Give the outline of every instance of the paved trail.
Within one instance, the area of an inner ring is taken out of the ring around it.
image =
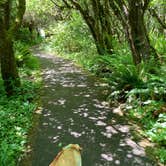
[[[106,106],[103,97],[103,91],[108,88],[93,77],[89,75],[76,66],[74,66],[72,62],[51,55],[47,55],[43,53],[38,53],[37,55],[41,63],[43,73],[44,85],[41,99],[42,101],[42,113],[37,130],[34,135],[36,135],[32,145],[33,150],[31,153],[31,158],[29,161],[25,160],[20,166],[48,166],[60,149],[70,143],[78,143],[83,149],[82,156],[83,166],[156,166],[146,155],[144,149],[131,139],[131,136],[128,123],[123,118],[113,114],[111,109]]]

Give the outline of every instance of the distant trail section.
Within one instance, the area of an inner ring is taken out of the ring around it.
[[[37,129],[32,135],[34,138],[31,149],[32,149],[27,158],[25,158],[19,166],[48,166],[60,150],[63,147],[69,144],[78,144],[83,148],[82,153],[82,158],[83,166],[157,166],[154,162],[146,156],[145,149],[136,142],[131,139],[132,137],[130,130],[130,126],[125,118],[115,114],[105,101],[105,92],[109,87],[93,76],[87,73],[75,65],[71,61],[45,53],[39,51],[36,53],[41,63],[43,82],[43,87],[41,95],[42,107],[42,111]]]

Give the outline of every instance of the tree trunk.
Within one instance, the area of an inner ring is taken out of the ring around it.
[[[3,2],[3,5],[0,5],[0,13],[1,11],[0,18],[0,49],[1,73],[7,95],[10,96],[14,94],[15,90],[15,88],[20,86],[20,81],[16,64],[13,47],[13,40],[14,36],[18,29],[21,25],[22,18],[25,11],[25,0],[18,0],[16,1],[17,5],[15,7],[15,3],[14,3],[10,0],[8,0]]]
[[[108,15],[108,10],[106,4],[102,4],[101,1],[97,0],[93,0],[89,2],[89,6],[85,1],[82,3],[76,1],[70,0],[70,1],[76,10],[78,10],[81,14],[83,18],[87,24],[90,30],[94,40],[97,50],[100,55],[108,54],[112,54],[112,52],[113,48],[111,38],[112,40],[112,36],[110,32],[111,25],[108,20],[109,20],[109,17],[105,17],[107,12]],[[64,0],[65,4],[68,7],[70,7],[70,5]],[[108,1],[107,4],[108,5],[109,5]],[[107,11],[104,10],[107,9]]]
[[[131,37],[130,44],[132,52],[134,56],[134,60],[135,64],[137,64],[141,62],[141,60],[145,61],[149,59],[151,54],[151,48],[148,36],[146,30],[144,22],[144,12],[143,10],[140,2],[130,1],[129,6],[129,19],[130,33]]]
[[[112,54],[113,46],[112,48],[111,39],[111,35],[109,35],[107,31],[103,29],[103,26],[102,28],[100,22],[96,19],[90,18],[87,14],[85,15],[81,13],[90,30],[96,45],[97,51],[100,55],[108,54]]]
[[[3,43],[0,48],[0,52],[1,66],[1,72],[4,83],[5,89],[8,96],[10,96],[14,93],[15,89],[15,88],[20,86],[20,81],[17,68],[16,65],[16,63],[14,55],[13,44],[12,40],[8,39],[4,39],[6,40],[3,40]]]
[[[139,64],[142,61],[146,61],[150,59],[152,57],[156,57],[154,58],[158,59],[155,49],[150,45],[150,43],[146,28],[144,22],[144,14],[147,8],[150,1],[151,0],[146,0],[142,1],[138,0],[128,0],[128,3],[125,3],[125,1],[117,0],[111,1],[113,0],[109,0],[110,4],[111,7],[118,19],[121,20],[122,24],[122,25],[126,31],[126,36],[129,42],[132,53],[133,59],[133,63],[134,61],[135,65]]]
[[[112,39],[111,29],[111,25],[109,21],[109,16],[110,12],[108,8],[109,3],[105,0],[105,1],[102,5],[102,2],[97,0],[92,0],[93,12],[94,13],[93,17],[94,21],[93,28],[95,28],[96,36],[97,36],[97,40],[96,40],[98,44],[99,50],[99,54],[112,54],[112,52],[113,48],[111,39]]]

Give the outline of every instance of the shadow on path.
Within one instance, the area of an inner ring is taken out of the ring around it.
[[[37,131],[33,134],[37,136],[32,146],[32,151],[30,154],[31,158],[28,162],[26,159],[22,162],[21,166],[48,166],[49,164],[60,150],[64,146],[71,143],[79,144],[83,149],[82,154],[83,166],[152,166],[156,165],[147,157],[146,158],[145,150],[132,140],[127,121],[122,118],[112,113],[112,110],[107,105],[103,98],[103,91],[108,88],[108,87],[100,82],[92,76],[90,76],[84,72],[79,68],[74,66],[72,62],[51,55],[47,55],[43,53],[38,53],[37,55],[41,63],[43,73],[44,85],[41,98],[42,100],[42,112]]]

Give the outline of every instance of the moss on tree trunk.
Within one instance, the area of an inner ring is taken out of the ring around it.
[[[20,86],[20,81],[17,68],[16,65],[16,63],[14,55],[13,44],[12,40],[6,39],[3,44],[0,49],[1,65],[1,72],[4,83],[5,89],[8,96],[11,96],[14,92],[15,88]]]
[[[21,24],[22,19],[25,11],[25,0],[16,0],[17,4],[18,3],[17,7],[12,6],[15,4],[10,0],[8,0],[1,3],[4,5],[0,5],[0,55],[1,69],[1,73],[7,95],[9,96],[13,95],[15,91],[14,92],[15,88],[20,86],[20,81],[16,64],[13,47],[13,40],[14,36]]]

